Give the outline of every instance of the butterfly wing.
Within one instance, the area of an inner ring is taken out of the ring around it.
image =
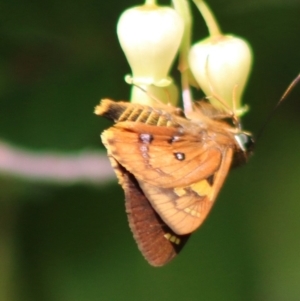
[[[162,188],[158,186],[154,186],[146,182],[138,181],[144,193],[151,203],[155,210],[174,232],[180,235],[191,233],[197,229],[204,221],[213,205],[219,191],[223,184],[230,167],[232,159],[232,149],[227,149],[224,153],[221,165],[214,175],[209,178],[204,179],[183,188],[176,188],[172,189],[168,188]]]
[[[173,259],[181,250],[187,241],[190,235],[177,235],[165,224],[150,204],[135,178],[113,158],[109,157],[112,165],[115,171],[119,181],[125,193],[125,202],[126,210],[130,227],[133,233],[134,238],[140,250],[147,261],[154,266],[160,266],[164,265]]]
[[[166,188],[183,187],[207,178],[213,174],[219,169],[222,159],[222,155],[214,140],[205,140],[204,134],[196,136],[190,135],[187,133],[183,134],[176,128],[151,126],[143,124],[137,124],[133,122],[123,122],[117,124],[102,133],[101,138],[109,153],[113,157],[140,181],[144,181],[150,184]]]
[[[183,135],[181,131],[173,127],[160,127],[130,122],[121,122],[104,132],[101,136],[110,156],[114,158],[118,163],[134,176],[145,195],[164,222],[176,233],[182,235],[190,233],[199,227],[208,214],[229,170],[232,159],[233,150],[225,146],[226,144],[219,145],[216,141],[200,131],[197,136],[187,133]]]

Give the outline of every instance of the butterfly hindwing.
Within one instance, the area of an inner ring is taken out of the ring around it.
[[[181,250],[187,241],[190,235],[178,235],[167,226],[155,211],[140,188],[138,183],[132,174],[131,174],[118,163],[114,158],[110,157],[110,160],[125,194],[125,204],[129,225],[133,233],[134,238],[140,250],[147,261],[154,266],[160,266],[164,265],[173,259]]]

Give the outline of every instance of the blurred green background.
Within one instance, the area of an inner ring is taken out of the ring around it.
[[[170,264],[162,268],[154,268],[148,265],[139,252],[127,224],[122,191],[114,180],[98,186],[40,184],[1,174],[0,181],[0,301],[131,300],[148,301],[207,300],[212,301],[259,300],[300,300],[300,87],[297,86],[269,124],[248,165],[231,172],[210,217],[192,237],[181,254]],[[85,0],[37,1],[3,0],[1,4],[0,55],[0,139],[34,151],[58,151],[66,153],[83,150],[104,150],[98,135],[110,123],[93,115],[93,109],[101,97],[110,97],[114,99],[128,99],[130,87],[122,79],[130,71],[116,37],[116,21],[125,8],[142,3],[137,1],[101,1]],[[300,2],[296,0],[243,0],[208,0],[224,32],[242,36],[250,42],[254,51],[254,68],[243,100],[252,108],[244,119],[244,128],[256,134],[264,120],[290,82],[300,72]],[[193,8],[195,19],[194,40],[206,36],[207,30],[201,17]]]

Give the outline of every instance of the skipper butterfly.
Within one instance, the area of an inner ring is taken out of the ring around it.
[[[148,262],[154,266],[162,266],[171,260],[179,253],[191,234],[203,223],[211,209],[229,171],[233,167],[246,163],[254,145],[251,134],[241,130],[236,116],[226,114],[204,101],[196,102],[192,113],[186,116],[181,109],[166,105],[148,106],[104,99],[95,109],[96,114],[113,120],[115,124],[101,134],[102,141],[107,150],[108,156],[118,178],[120,184],[124,190],[126,209],[131,230],[140,250]]]

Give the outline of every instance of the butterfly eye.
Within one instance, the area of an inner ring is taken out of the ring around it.
[[[247,133],[243,132],[235,135],[235,139],[240,147],[242,151],[249,153],[253,150],[254,146],[254,141],[252,135],[251,135]]]

